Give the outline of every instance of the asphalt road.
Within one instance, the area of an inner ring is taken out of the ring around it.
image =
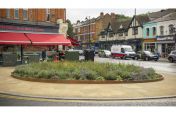
[[[151,67],[155,69],[157,71],[164,72],[175,73],[176,75],[176,63],[165,62],[161,61],[150,61],[134,60],[129,60],[131,59],[125,60],[120,59],[104,58],[100,58],[97,56],[96,55],[95,60],[96,62],[100,62],[103,63],[107,62],[112,63],[120,63],[133,64],[139,66],[141,66],[147,68],[151,68]]]
[[[66,100],[51,100],[47,99],[29,98],[15,97],[4,96],[0,95],[0,106],[176,106],[176,98],[172,98],[158,99],[138,100],[130,100],[112,101],[84,101]]]
[[[124,100],[116,101],[118,100],[110,101],[88,101],[70,100],[56,100],[44,99],[34,98],[20,97],[4,95],[0,94],[0,106],[176,106],[176,98],[171,98],[157,99],[139,100]],[[95,58],[95,62],[99,62],[104,63],[104,62],[115,63],[122,63],[133,64],[147,68],[150,67],[154,68],[156,71],[172,73],[175,74],[175,78],[176,76],[176,63],[163,62],[159,61],[158,62],[152,61],[144,61],[130,60],[126,60],[107,58],[100,58],[96,56]]]

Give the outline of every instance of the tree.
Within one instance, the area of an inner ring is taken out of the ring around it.
[[[69,24],[68,25],[67,35],[71,37],[74,37],[75,33],[73,31],[73,27],[70,20],[68,19],[65,21]]]

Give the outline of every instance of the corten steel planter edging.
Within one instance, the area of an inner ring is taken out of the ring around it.
[[[163,80],[164,78],[161,74],[159,79],[151,80],[146,80],[130,81],[123,81],[107,80],[102,81],[104,80],[100,81],[101,80],[60,80],[44,79],[39,79],[30,77],[26,78],[16,77],[18,76],[10,75],[13,77],[17,79],[22,80],[36,82],[51,83],[56,83],[71,84],[116,84],[131,83],[141,83],[154,82]]]

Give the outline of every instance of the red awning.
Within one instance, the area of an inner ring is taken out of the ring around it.
[[[70,43],[74,46],[79,46],[80,45],[78,41],[75,39],[71,37],[67,36],[67,38],[72,42]]]
[[[25,33],[21,33],[7,32],[0,32],[0,44],[15,44],[19,45],[26,44],[31,44],[30,40],[23,34]]]
[[[33,46],[34,45],[69,45],[71,44],[70,40],[67,39],[63,36],[65,35],[59,34],[36,34],[26,33],[27,37],[31,40]]]

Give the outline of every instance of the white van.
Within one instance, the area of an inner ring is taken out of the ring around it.
[[[136,53],[135,53],[130,45],[113,45],[111,48],[111,54],[113,58],[118,57],[122,59],[129,58],[136,59],[136,55],[137,57]]]

